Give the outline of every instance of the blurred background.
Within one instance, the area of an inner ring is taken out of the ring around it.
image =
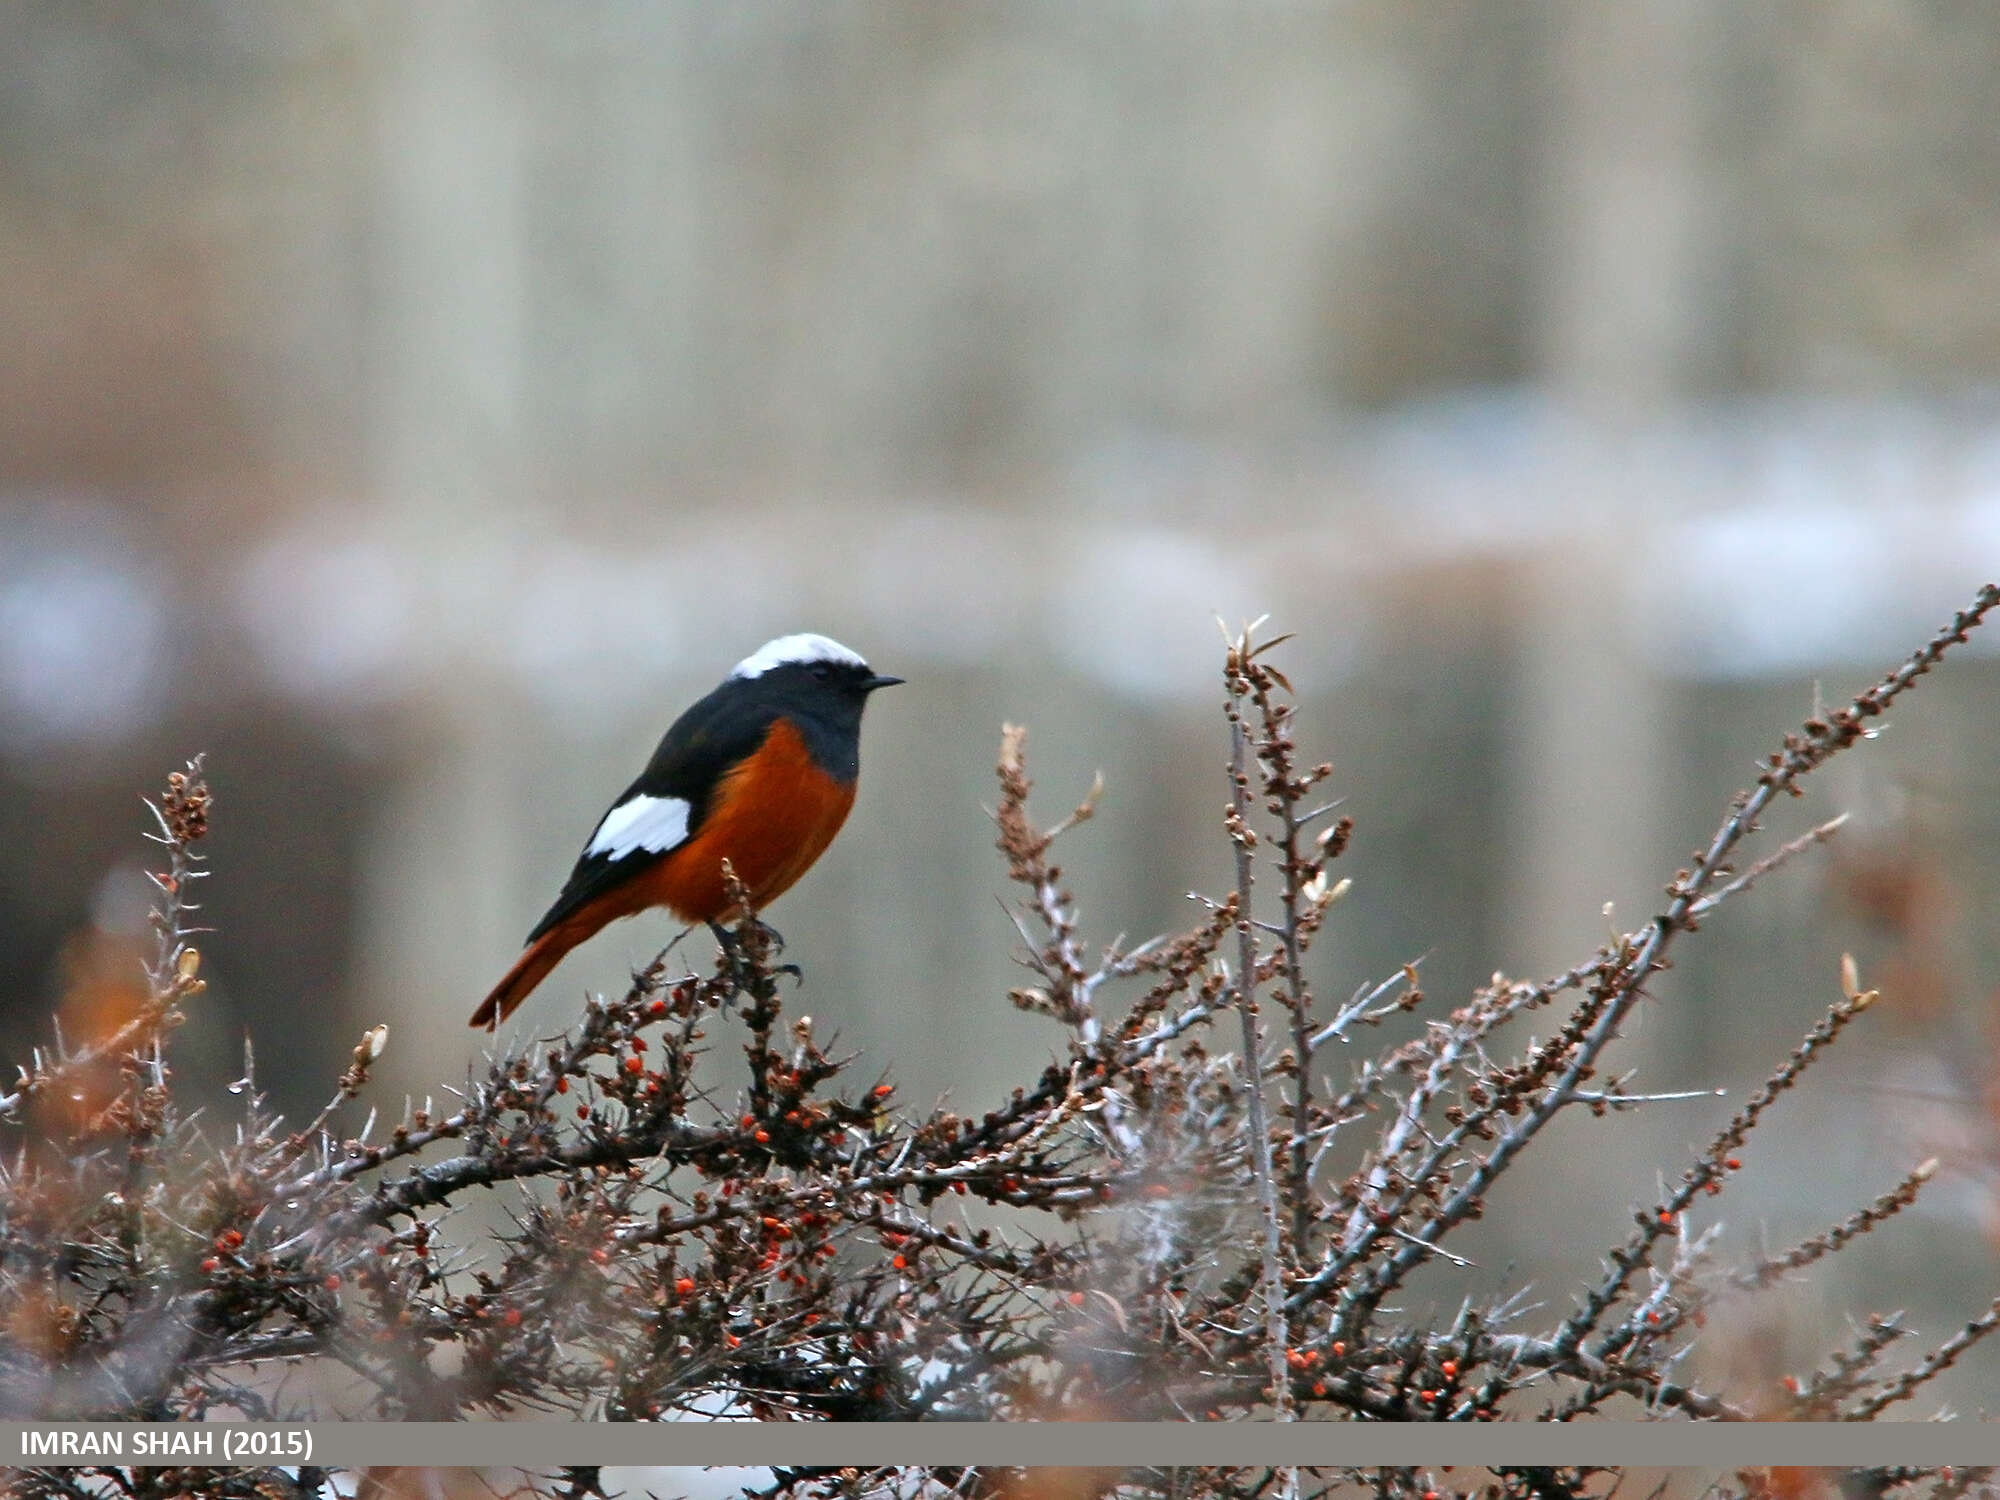
[[[1025,721],[1046,820],[1106,774],[1101,815],[1064,846],[1093,939],[1175,929],[1227,878],[1218,615],[1298,633],[1281,657],[1357,830],[1314,980],[1332,998],[1416,959],[1438,1006],[1495,972],[1538,978],[1641,921],[1785,728],[1879,675],[2000,567],[2000,10],[1911,0],[1260,4],[689,6],[598,0],[569,6],[16,3],[0,21],[0,1017],[11,1053],[128,1004],[146,902],[142,794],[200,750],[217,794],[205,1010],[181,1036],[182,1084],[220,1097],[254,1038],[261,1085],[294,1117],[318,1105],[363,1028],[391,1025],[383,1101],[460,1081],[488,1041],[463,1023],[557,888],[589,829],[677,712],[768,636],[815,628],[911,681],[870,709],[859,805],[829,856],[772,914],[807,973],[803,1006],[915,1098],[984,1109],[1066,1039],[1005,1003],[1013,939],[984,803],[1001,721]],[[1946,1166],[1919,1208],[1703,1355],[1754,1384],[1846,1335],[1849,1314],[1901,1305],[1934,1340],[2000,1290],[2000,1071],[1994,1068],[2000,675],[1989,634],[1903,705],[1880,740],[1835,763],[1779,833],[1849,810],[1848,830],[1689,942],[1624,1051],[1643,1089],[1729,1089],[1552,1136],[1494,1207],[1477,1268],[1435,1295],[1534,1281],[1552,1307],[1835,996],[1844,949],[1888,1000],[1776,1114],[1722,1210],[1733,1257],[1813,1233],[1935,1154]],[[673,934],[656,916],[615,926],[561,967],[513,1025],[553,1030]],[[1992,1360],[1953,1388],[1976,1411]]]

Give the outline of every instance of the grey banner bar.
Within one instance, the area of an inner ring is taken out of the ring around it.
[[[708,1466],[942,1464],[1002,1466],[1131,1466],[1600,1464],[1635,1467],[2000,1465],[2000,1423],[1748,1424],[1685,1423],[1283,1424],[1240,1422],[1181,1424],[903,1424],[707,1423],[611,1424],[526,1421],[517,1423],[317,1423],[294,1426],[220,1424],[0,1424],[0,1464],[312,1464],[334,1467],[392,1464],[529,1468],[540,1472],[567,1464]]]

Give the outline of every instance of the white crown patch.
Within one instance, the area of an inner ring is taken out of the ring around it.
[[[737,664],[730,674],[731,679],[744,680],[753,679],[781,666],[827,662],[865,669],[867,664],[857,653],[824,635],[800,633],[774,639]]]

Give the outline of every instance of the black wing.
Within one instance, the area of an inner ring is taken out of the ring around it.
[[[742,691],[743,683],[726,683],[689,708],[670,726],[641,775],[614,801],[594,829],[559,896],[528,937],[530,943],[664,853],[666,849],[633,847],[617,853],[591,853],[591,845],[609,817],[637,797],[678,799],[688,805],[685,841],[700,829],[717,783],[729,769],[759,748],[777,714],[775,708]]]

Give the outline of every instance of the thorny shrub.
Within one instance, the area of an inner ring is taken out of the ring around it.
[[[1621,1417],[1872,1420],[1909,1401],[2000,1322],[1998,1300],[1928,1351],[1898,1360],[1908,1329],[1877,1317],[1774,1400],[1695,1384],[1680,1368],[1709,1311],[1804,1271],[1908,1207],[1932,1172],[1925,1162],[1824,1233],[1744,1267],[1718,1266],[1695,1210],[1726,1190],[1766,1112],[1876,999],[1848,962],[1838,998],[1692,1160],[1670,1170],[1594,1280],[1544,1314],[1521,1289],[1430,1322],[1390,1300],[1491,1202],[1505,1174],[1557,1115],[1601,1116],[1630,1100],[1607,1055],[1649,984],[1710,914],[1839,825],[1837,819],[1741,868],[1738,853],[1772,803],[1846,749],[2000,602],[1994,586],[1873,688],[1785,736],[1649,921],[1539,984],[1498,977],[1446,1012],[1419,991],[1414,968],[1331,1006],[1308,987],[1304,958],[1347,886],[1331,872],[1350,836],[1294,742],[1292,688],[1252,626],[1229,642],[1225,666],[1233,883],[1186,932],[1129,948],[1090,949],[1051,847],[1093,804],[1047,829],[1030,820],[1023,729],[1003,733],[996,818],[1030,979],[1010,999],[1067,1029],[1067,1054],[978,1114],[914,1110],[823,1048],[808,1017],[786,1018],[770,932],[754,921],[706,974],[657,960],[563,1035],[503,1052],[447,1112],[414,1111],[382,1131],[365,1096],[385,1029],[365,1033],[325,1109],[297,1129],[268,1114],[246,1072],[243,1116],[218,1139],[175,1100],[168,1041],[204,988],[192,917],[211,805],[198,762],[173,775],[155,809],[162,860],[144,1002],[106,1035],[34,1048],[0,1107],[16,1139],[0,1179],[0,1410],[10,1416],[169,1420],[337,1415],[414,1421],[538,1409],[625,1421],[720,1413],[815,1420],[1346,1418],[1421,1422]],[[1381,1496],[1439,1496],[1452,1486],[1422,1472],[1198,1471],[1125,1475],[1134,1493],[1243,1494],[1356,1484]],[[1001,1492],[1005,1475],[779,1471],[772,1493]],[[319,1493],[326,1476],[106,1469],[96,1477],[129,1493]],[[483,1243],[453,1245],[439,1223],[472,1189],[511,1189],[512,1222]],[[1481,1480],[1494,1495],[1603,1493],[1589,1472],[1522,1469]],[[1882,1470],[1866,1492],[1962,1493],[1985,1474]],[[1350,1062],[1364,1029],[1403,1011],[1429,1018],[1420,1036]],[[86,1493],[51,1470],[23,1493]],[[287,1377],[312,1364],[313,1397]],[[1539,1041],[1514,1023],[1541,1012]]]

